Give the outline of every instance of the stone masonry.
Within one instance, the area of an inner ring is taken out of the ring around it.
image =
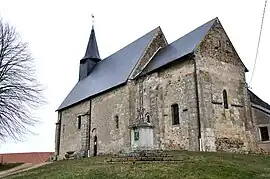
[[[89,101],[84,101],[84,102],[62,111],[61,113],[62,118],[61,118],[60,147],[60,152],[59,154],[60,158],[63,158],[66,152],[71,151],[79,151],[83,149],[82,147],[84,147],[82,143],[83,139],[85,139],[84,134],[83,136],[84,131],[82,130],[87,130],[86,126],[82,126],[87,123],[87,116],[83,116],[81,119],[82,121],[82,125],[81,129],[78,129],[78,116],[84,115],[84,114],[88,113],[90,108],[90,104]]]
[[[209,32],[195,54],[197,65],[197,72],[199,80],[199,88],[201,119],[202,128],[201,128],[203,144],[203,150],[208,151],[227,151],[238,152],[250,150],[256,148],[255,145],[254,137],[249,138],[251,131],[250,130],[251,120],[250,113],[245,109],[248,104],[244,103],[248,97],[246,92],[245,79],[245,68],[220,23],[216,23]],[[224,108],[223,90],[226,90],[228,98],[228,109]]]
[[[175,64],[175,66],[161,70],[146,77],[143,81],[143,110],[150,115],[150,119],[154,126],[154,144],[156,148],[169,149],[198,150],[197,131],[197,124],[196,113],[194,81],[194,70],[192,61],[186,61],[186,62]],[[172,126],[171,113],[171,105],[175,103],[179,104],[180,114],[180,124],[178,125]],[[138,93],[132,101],[138,100]]]
[[[245,79],[246,68],[239,57],[221,24],[217,20],[192,55],[188,55],[145,75],[140,75],[143,70],[160,49],[166,46],[167,42],[160,28],[142,55],[129,77],[126,83],[101,93],[69,107],[59,111],[58,120],[56,127],[56,155],[63,159],[67,151],[84,152],[90,156],[94,155],[94,140],[97,139],[97,155],[111,154],[138,149],[138,147],[149,147],[155,150],[175,150],[244,152],[264,150],[270,152],[270,140],[263,142],[260,133],[260,127],[267,126],[270,133],[270,110],[251,102]],[[173,116],[172,107],[177,103],[179,116],[179,124],[173,125]]]
[[[92,133],[95,132],[98,140],[97,144],[98,148],[98,153],[101,154],[116,153],[129,147],[130,140],[128,127],[129,123],[129,119],[130,111],[129,106],[128,95],[129,91],[127,86],[123,86],[111,91],[103,94],[92,99],[91,114],[91,142],[90,140],[91,149],[93,149],[93,137],[96,135]],[[118,128],[117,129],[115,118],[117,115],[119,120]]]

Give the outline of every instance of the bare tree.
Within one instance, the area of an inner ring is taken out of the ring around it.
[[[0,17],[0,140],[6,140],[8,137],[16,140],[20,140],[24,138],[25,134],[31,133],[29,127],[37,124],[38,120],[33,117],[32,112],[38,108],[44,101],[41,95],[42,90],[35,76],[35,71],[33,59],[26,43],[22,42],[20,36],[12,26],[5,22]]]

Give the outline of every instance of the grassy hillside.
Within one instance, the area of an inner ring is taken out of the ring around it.
[[[21,163],[13,163],[9,164],[0,164],[0,172],[6,170],[13,168],[19,165],[21,165]]]
[[[112,179],[121,178],[126,179],[130,178],[134,179],[143,178],[156,179],[160,178],[173,179],[177,178],[186,179],[258,179],[256,178],[265,179],[270,179],[270,157],[253,155],[237,155],[225,153],[210,153],[188,152],[172,152],[171,154],[177,159],[182,159],[182,162],[158,162],[144,163],[136,162],[135,164],[129,163],[124,163],[108,164],[104,163],[105,157],[95,157],[77,160],[73,160],[61,161],[28,171],[12,177],[9,177],[15,179],[65,179]]]

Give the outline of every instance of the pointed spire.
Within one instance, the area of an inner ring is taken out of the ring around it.
[[[99,54],[99,52],[96,39],[94,28],[94,15],[92,15],[92,28],[90,36],[87,47],[85,55],[83,58],[84,59],[94,59],[99,61],[100,59],[101,61]]]

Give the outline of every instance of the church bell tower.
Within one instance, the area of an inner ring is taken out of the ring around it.
[[[101,60],[99,53],[99,52],[96,39],[94,27],[94,17],[92,14],[93,22],[90,36],[86,50],[85,56],[80,60],[79,78],[79,81],[85,79],[91,72],[96,64],[97,63]]]

